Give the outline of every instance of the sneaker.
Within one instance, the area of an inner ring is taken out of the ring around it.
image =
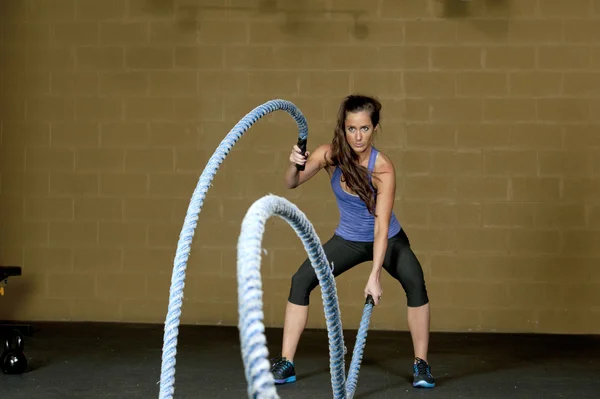
[[[425,361],[419,358],[416,358],[416,363],[414,363],[413,370],[414,379],[413,383],[413,387],[427,388],[431,388],[435,387],[435,380],[431,374],[431,370],[429,364]]]
[[[296,381],[296,376],[295,371],[294,364],[285,358],[281,356],[273,359],[271,368],[270,370],[273,375],[275,380],[275,384],[282,384],[291,383]]]

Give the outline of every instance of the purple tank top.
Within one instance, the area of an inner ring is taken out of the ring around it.
[[[347,193],[341,186],[341,177],[342,173],[340,168],[336,166],[330,182],[335,195],[340,215],[340,220],[335,232],[335,234],[349,241],[370,242],[374,242],[374,233],[375,217],[370,214],[365,204],[358,195]],[[392,210],[388,234],[389,239],[400,232],[401,226]],[[379,151],[372,147],[371,153],[369,158],[368,167],[369,173],[373,172],[375,164]]]

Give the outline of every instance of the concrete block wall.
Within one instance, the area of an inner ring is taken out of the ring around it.
[[[1,301],[0,319],[164,322],[175,250],[190,197],[206,162],[228,131],[252,108],[275,97],[293,101],[307,117],[310,129],[309,148],[330,140],[338,103],[351,91],[377,95],[383,103],[382,131],[375,144],[392,158],[398,171],[396,211],[425,270],[432,307],[432,331],[514,331],[560,333],[600,333],[600,0],[514,0],[494,1],[380,0],[369,2],[345,0],[278,1],[258,0],[17,0],[1,4],[0,22],[0,263],[22,265],[24,276],[10,280]],[[333,233],[337,219],[335,204],[325,173],[298,190],[283,189],[283,172],[297,133],[294,121],[283,111],[261,119],[235,147],[218,172],[201,214],[187,271],[182,323],[233,325],[237,324],[236,245],[242,218],[251,203],[268,193],[283,195],[304,210],[324,241]],[[263,270],[266,325],[281,326],[291,276],[306,255],[297,236],[283,220],[271,220],[264,238]],[[357,328],[369,266],[365,263],[337,279],[345,328]],[[383,285],[387,296],[372,318],[374,329],[407,329],[403,289],[386,275]],[[312,297],[309,327],[325,327],[319,289]]]

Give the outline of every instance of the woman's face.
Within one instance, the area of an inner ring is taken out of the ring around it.
[[[375,127],[372,124],[370,113],[366,111],[360,111],[358,112],[349,112],[346,114],[345,125],[345,133],[346,139],[352,149],[358,154],[363,152],[370,147],[372,140]]]

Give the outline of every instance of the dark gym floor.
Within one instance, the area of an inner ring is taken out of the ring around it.
[[[412,346],[408,332],[383,332],[371,331],[368,336],[355,398],[480,398],[600,398],[600,337],[578,336],[475,334],[450,334],[432,333],[430,361],[438,386],[432,390],[418,390],[411,387]],[[77,324],[36,324],[34,333],[26,337],[26,353],[29,360],[29,372],[21,375],[0,375],[0,391],[3,397],[12,399],[81,398],[158,398],[163,325]],[[231,327],[182,326],[180,330],[175,379],[175,398],[246,398],[246,385],[239,349],[238,330]],[[295,384],[277,387],[280,398],[332,398],[330,379],[327,333],[321,330],[306,330],[296,360],[299,381]],[[280,349],[281,330],[267,330],[271,355]],[[346,340],[350,354],[356,331],[346,331]]]

